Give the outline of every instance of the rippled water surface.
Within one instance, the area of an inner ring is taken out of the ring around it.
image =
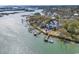
[[[25,19],[25,16],[24,18],[20,16],[23,15],[27,15],[33,13],[31,12],[19,12],[21,13],[7,15],[6,17],[6,15],[2,17],[0,17],[0,53],[5,53],[6,54],[11,53],[9,54],[13,53],[11,54],[18,53],[16,54],[20,53],[24,53],[22,54],[27,53],[44,53],[42,54],[49,53],[79,53],[79,44],[73,44],[75,43],[71,44],[72,43],[65,44],[58,39],[54,38],[53,37],[54,43],[53,44],[49,43],[45,43],[44,40],[44,35],[42,34],[37,37],[37,38],[33,36],[33,34],[28,32],[28,26],[27,24],[25,28],[25,24],[23,24],[21,23],[21,19]]]

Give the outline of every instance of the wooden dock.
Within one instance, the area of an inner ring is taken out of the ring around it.
[[[60,33],[62,32],[58,31],[51,31],[47,33],[46,32],[44,29],[40,29],[42,28],[35,26],[37,25],[32,24],[31,26],[36,29],[40,32],[44,34],[44,35],[48,35],[52,37],[58,38],[63,41],[65,40],[76,43],[79,43],[79,41],[72,38],[72,37],[64,35],[61,36]]]

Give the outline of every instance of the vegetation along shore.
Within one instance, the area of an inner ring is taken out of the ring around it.
[[[68,19],[63,19],[58,16],[59,15],[54,16],[42,15],[40,13],[36,13],[32,16],[30,16],[28,20],[30,25],[31,26],[35,29],[39,31],[41,33],[42,33],[48,37],[46,38],[53,37],[59,38],[61,41],[68,41],[72,42],[79,43],[79,20],[78,19],[72,20],[70,19],[66,20]],[[45,39],[47,40],[49,39]]]

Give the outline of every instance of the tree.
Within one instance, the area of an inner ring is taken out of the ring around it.
[[[42,15],[40,13],[35,13],[34,15],[38,16]]]
[[[79,33],[79,22],[76,20],[72,22],[68,25],[68,29],[67,29],[70,33],[75,34]]]
[[[67,20],[65,23],[64,27],[67,31],[68,32],[70,33],[72,38],[76,39],[77,37],[75,36],[79,35],[79,24],[78,20],[71,20],[73,21],[69,20],[71,21]]]

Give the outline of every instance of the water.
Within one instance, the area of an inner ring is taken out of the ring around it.
[[[54,38],[53,37],[54,43],[53,44],[49,43],[45,43],[44,40],[44,35],[42,34],[37,37],[34,37],[33,34],[28,32],[28,26],[26,27],[24,26],[26,25],[21,23],[21,19],[26,19],[20,16],[22,15],[29,14],[33,13],[31,12],[20,12],[22,13],[13,14],[7,15],[9,16],[0,17],[0,53],[3,54],[24,54],[28,53],[26,54],[32,53],[36,53],[34,54],[40,53],[44,54],[51,53],[52,54],[53,53],[57,54],[55,53],[65,53],[63,54],[68,53],[79,53],[79,44],[72,43],[74,44],[71,43],[65,44],[58,39]]]

